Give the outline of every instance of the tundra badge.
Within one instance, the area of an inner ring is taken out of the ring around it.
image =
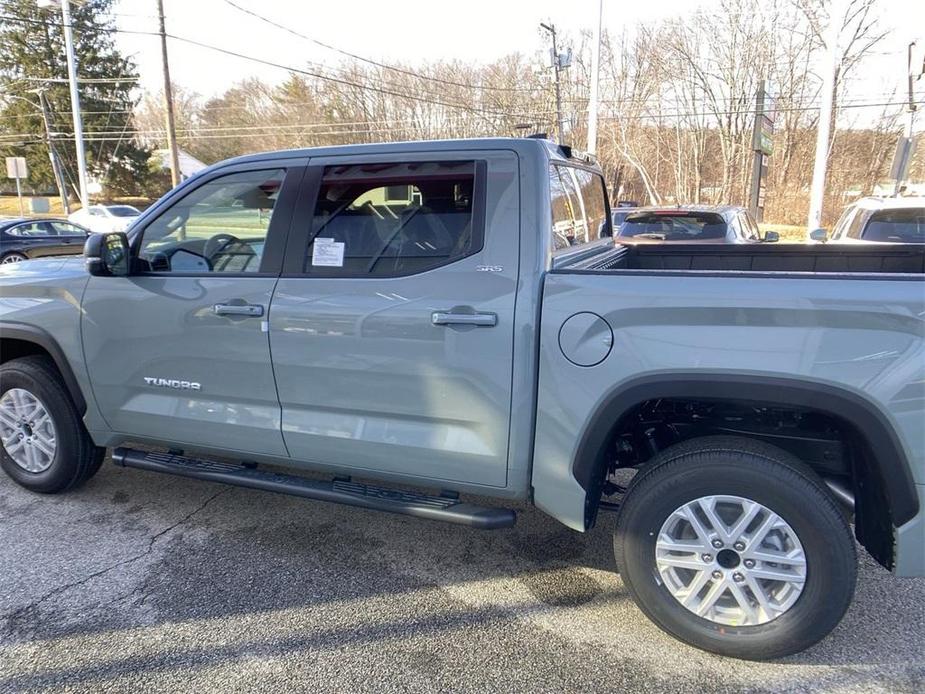
[[[201,384],[197,382],[193,382],[184,380],[147,377],[143,377],[146,385],[158,387],[162,387],[185,390],[193,390],[197,391],[201,390]]]

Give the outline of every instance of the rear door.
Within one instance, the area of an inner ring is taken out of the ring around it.
[[[519,196],[516,154],[506,151],[462,152],[406,155],[333,157],[312,159],[270,315],[270,339],[282,412],[283,437],[293,458],[335,468],[501,487],[506,486],[511,397],[514,297],[518,278]]]

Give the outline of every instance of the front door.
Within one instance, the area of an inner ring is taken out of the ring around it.
[[[128,277],[91,277],[84,297],[82,329],[86,359],[97,403],[111,428],[134,436],[202,448],[286,456],[280,428],[280,411],[271,363],[266,321],[291,217],[291,209],[303,171],[299,160],[247,168],[240,166],[213,173],[162,203],[163,210],[132,233],[132,244],[138,270]]]
[[[519,199],[516,154],[507,151],[312,158],[285,262],[270,314],[270,339],[283,415],[283,435],[292,458],[342,469],[499,487],[506,486],[511,396],[514,303],[518,274]]]

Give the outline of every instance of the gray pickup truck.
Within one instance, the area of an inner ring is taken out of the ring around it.
[[[920,246],[615,245],[604,180],[590,158],[541,139],[485,139],[327,148],[255,155],[220,163],[179,186],[144,213],[128,232],[91,236],[83,258],[27,261],[0,272],[0,429],[3,469],[17,483],[36,492],[55,493],[75,487],[96,473],[109,447],[115,464],[490,529],[515,523],[514,503],[530,502],[577,532],[590,531],[601,511],[616,511],[615,555],[624,583],[643,611],[669,634],[706,650],[747,659],[776,658],[809,647],[836,626],[852,599],[856,578],[856,538],[876,560],[899,576],[925,575],[925,253]]]

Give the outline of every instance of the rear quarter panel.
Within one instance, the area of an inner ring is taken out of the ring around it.
[[[607,393],[632,379],[663,374],[730,374],[788,378],[836,386],[862,397],[877,407],[898,432],[916,484],[925,486],[925,283],[917,279],[848,279],[844,278],[680,274],[553,273],[546,276],[543,298],[533,479],[535,504],[571,527],[584,531],[585,493],[571,472],[580,436]],[[607,320],[615,339],[609,356],[597,366],[580,368],[565,358],[558,344],[559,328],[568,317],[579,311],[592,311]]]

